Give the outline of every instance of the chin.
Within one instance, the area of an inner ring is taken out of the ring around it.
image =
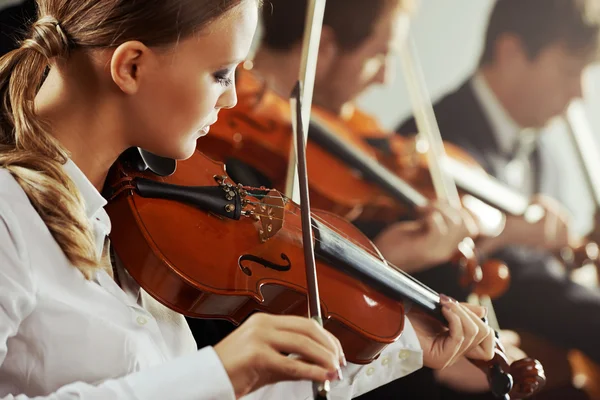
[[[195,154],[196,150],[197,143],[195,139],[190,141],[190,143],[186,144],[186,145],[179,149],[180,150],[177,155],[177,157],[172,157],[178,160],[186,160],[190,158]]]
[[[152,149],[145,149],[148,151],[156,155],[161,157],[168,158],[176,160],[184,160],[188,159],[193,156],[196,149],[195,142],[193,146],[189,146],[173,148],[162,147],[162,148],[154,150]]]

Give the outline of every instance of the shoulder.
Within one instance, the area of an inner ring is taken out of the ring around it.
[[[470,85],[468,80],[449,93],[445,95],[434,104],[434,114],[444,136],[446,130],[453,130],[463,124],[468,123],[468,116],[466,115],[472,108],[474,99]],[[414,134],[416,131],[416,123],[412,115],[409,119],[400,124],[396,130],[401,134]]]

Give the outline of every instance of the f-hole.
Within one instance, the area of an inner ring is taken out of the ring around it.
[[[253,272],[249,263],[256,263],[266,268],[281,272],[288,272],[291,268],[291,262],[286,254],[281,253],[280,257],[285,263],[281,265],[276,264],[262,258],[252,255],[244,255],[239,258],[238,264],[243,273],[248,276],[252,276]]]

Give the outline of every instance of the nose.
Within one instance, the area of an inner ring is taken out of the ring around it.
[[[388,85],[392,83],[395,77],[395,66],[393,60],[388,55],[382,63],[374,79],[374,83],[382,85]]]
[[[571,94],[573,99],[579,99],[583,98],[583,78],[581,77],[574,82]]]
[[[217,108],[220,109],[224,108],[226,109],[230,109],[236,106],[238,102],[236,87],[235,82],[228,87],[226,91],[222,94],[217,103]]]

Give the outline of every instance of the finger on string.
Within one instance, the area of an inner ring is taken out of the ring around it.
[[[477,326],[479,330],[479,334],[474,342],[474,344],[481,346],[485,354],[491,356],[493,353],[494,341],[495,335],[493,331],[489,326],[483,319],[485,316],[480,316],[481,313],[473,312],[474,308],[473,305],[467,304],[463,304],[463,310],[470,316],[472,320]],[[487,311],[484,307],[474,311],[484,311],[487,315]]]
[[[469,311],[464,305],[460,303],[456,303],[456,307],[455,311],[461,319],[463,326],[463,330],[466,336],[465,341],[466,342],[470,340],[468,347],[472,347],[474,342],[479,339],[479,334],[480,328],[485,326],[482,320],[478,318],[475,314]]]
[[[475,339],[478,332],[478,327],[466,313],[462,308],[460,304],[453,299],[451,299],[449,305],[452,311],[458,318],[460,322],[461,330],[463,337],[460,353],[464,353],[468,349],[470,349],[472,344]]]
[[[488,313],[488,309],[486,307],[479,305],[467,303],[462,303],[462,306],[475,316],[475,318],[481,319],[486,318]]]
[[[470,347],[475,353],[472,357],[483,360],[488,360],[493,358],[496,341],[495,333],[484,320],[469,309],[465,303],[463,309],[472,319],[473,322],[477,325],[478,331]]]
[[[461,350],[465,339],[461,321],[458,315],[454,311],[454,305],[450,299],[447,296],[441,295],[442,303],[442,312],[448,323],[448,331],[445,339],[441,346],[444,354],[450,354],[451,356],[446,363],[446,366],[453,364],[455,359],[462,354]]]

